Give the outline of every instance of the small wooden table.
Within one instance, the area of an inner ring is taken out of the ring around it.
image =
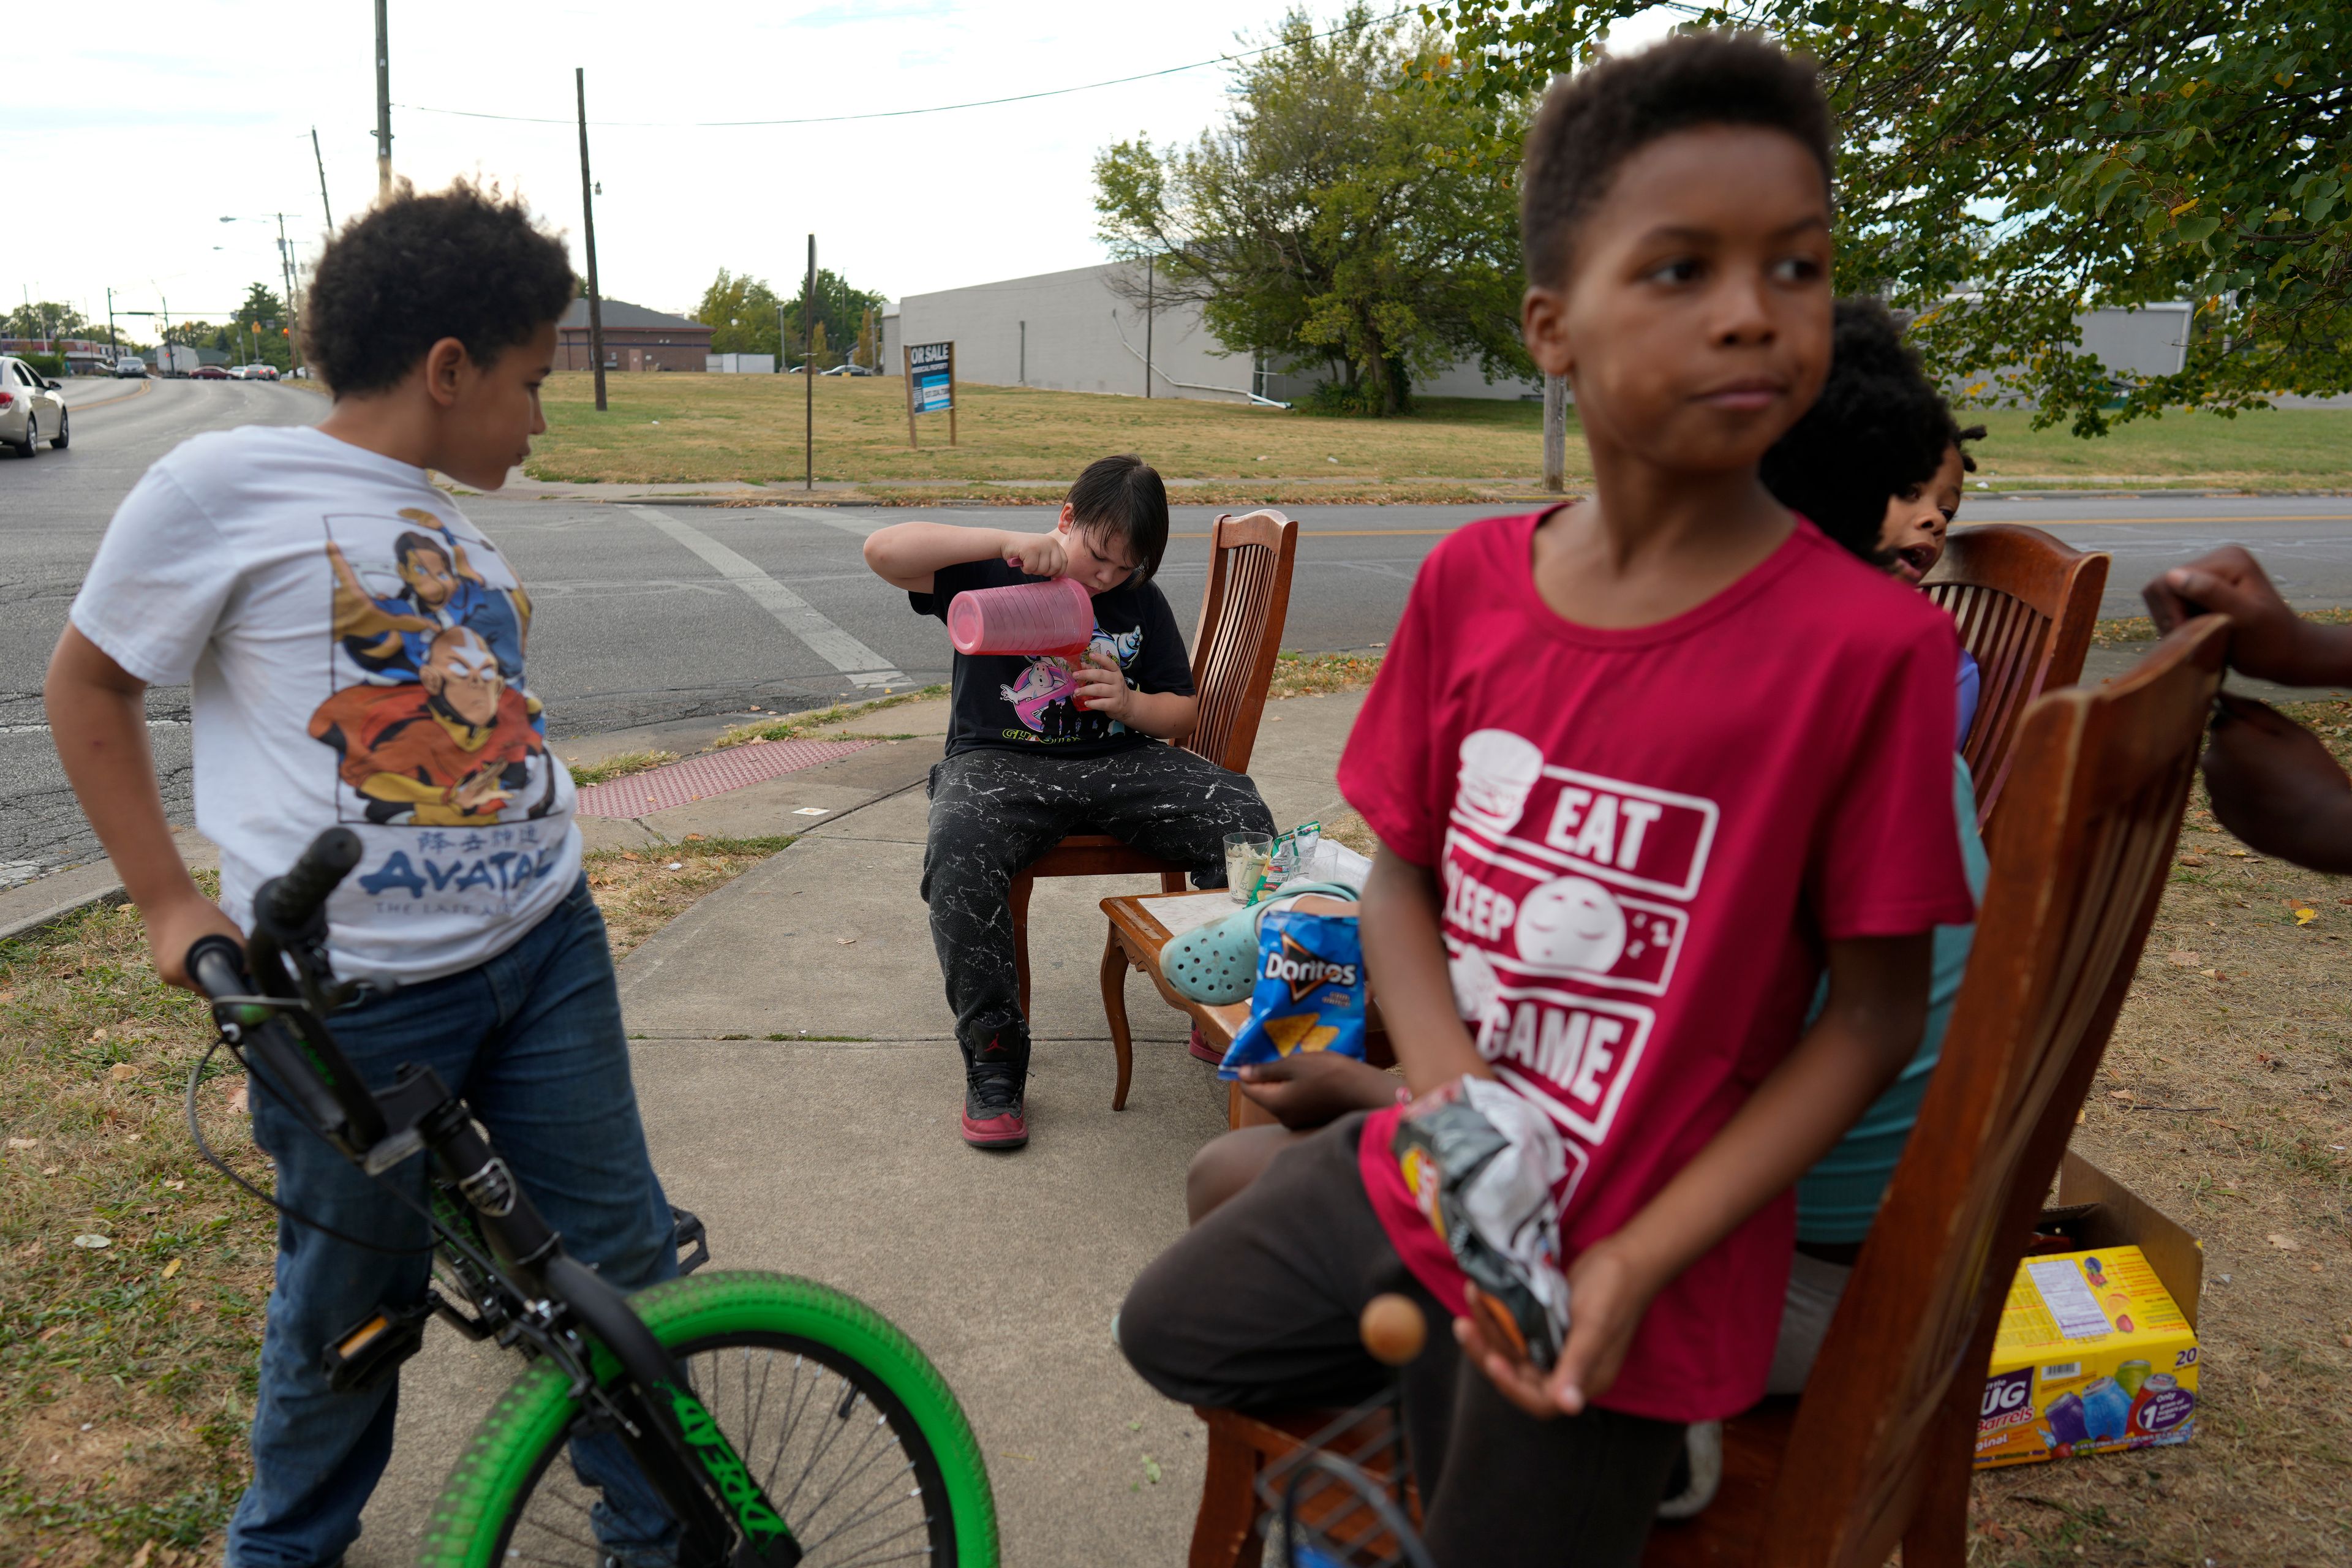
[[[1111,897],[1099,901],[1108,921],[1108,935],[1100,967],[1101,991],[1118,1065],[1113,1110],[1123,1110],[1131,1082],[1133,1045],[1123,990],[1129,967],[1146,973],[1165,1001],[1192,1019],[1204,1040],[1222,1052],[1228,1049],[1251,1014],[1247,1002],[1217,1006],[1192,1001],[1175,990],[1161,972],[1160,953],[1175,935],[1156,915],[1155,908],[1169,900],[1196,898],[1203,895],[1191,892]],[[1376,1067],[1389,1067],[1394,1059],[1375,1003],[1368,997],[1366,1059]],[[1237,1082],[1229,1084],[1229,1126],[1272,1124],[1276,1119],[1245,1095]]]

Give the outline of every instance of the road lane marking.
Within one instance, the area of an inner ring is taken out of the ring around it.
[[[142,379],[139,387],[133,391],[109,397],[78,405],[69,404],[66,405],[68,413],[109,405],[146,395],[152,390],[154,384],[150,380]]]
[[[765,610],[788,632],[860,687],[910,685],[908,678],[751,561],[696,528],[651,506],[631,505],[625,508],[688,549]]]
[[[902,519],[866,517],[856,512],[805,506],[780,505],[771,510],[795,520],[817,523],[863,538]]]

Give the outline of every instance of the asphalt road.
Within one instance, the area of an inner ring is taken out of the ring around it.
[[[463,505],[512,560],[534,596],[530,675],[557,739],[751,709],[789,710],[945,677],[950,652],[943,631],[863,569],[858,544],[870,529],[914,514],[898,509],[657,507],[481,497]],[[98,853],[59,773],[40,710],[40,674],[109,516],[147,465],[188,435],[247,422],[308,422],[324,410],[313,394],[269,384],[159,382],[121,402],[109,385],[76,386],[73,447],[28,460],[0,457],[0,887]],[[2079,546],[2114,553],[2105,614],[2138,613],[2137,586],[2165,566],[2231,540],[2259,552],[2299,605],[2352,604],[2352,498],[2158,495],[2054,500],[1970,497],[1961,521],[2031,521]],[[1311,650],[1365,647],[1389,637],[1421,560],[1443,535],[1491,507],[1297,506],[1303,534],[1284,646]],[[1214,509],[1179,506],[1161,581],[1188,631],[1206,570],[1206,533]],[[149,708],[168,808],[176,822],[189,819],[184,689],[154,691]],[[928,514],[994,526],[1048,526],[1050,510],[1002,508]]]

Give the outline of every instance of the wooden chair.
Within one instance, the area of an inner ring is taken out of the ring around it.
[[[1979,662],[1981,682],[1979,707],[1961,750],[1977,784],[1979,827],[1989,823],[2006,784],[2022,715],[2039,695],[2079,681],[2112,558],[2105,553],[2076,551],[2040,530],[2018,525],[1990,524],[1965,528],[1949,534],[1945,554],[1925,583],[1926,592],[1955,618],[1964,645]]]
[[[2125,677],[2097,690],[2068,689],[2043,696],[2021,724],[2007,824],[1994,851],[1976,943],[1936,1073],[1870,1241],[1864,1246],[1802,1401],[1771,1400],[1726,1424],[1724,1478],[1716,1501],[1695,1521],[1654,1529],[1645,1561],[1658,1568],[1879,1568],[1900,1542],[1905,1568],[1962,1568],[1976,1419],[2000,1309],[2129,984],[2163,889],[2207,715],[2226,651],[2226,622],[2209,616],[2179,629]],[[1237,1486],[1297,1445],[1298,1425],[1202,1410],[1210,1429],[1206,1479],[1190,1559],[1192,1568],[1225,1568],[1255,1559],[1264,1522]]]
[[[1279,511],[1266,508],[1243,516],[1221,515],[1212,529],[1210,566],[1193,642],[1192,678],[1199,701],[1196,724],[1182,748],[1234,772],[1247,772],[1285,624],[1297,546],[1297,524]],[[1031,972],[1027,937],[1027,913],[1036,878],[1159,873],[1163,891],[1182,891],[1188,868],[1136,849],[1109,835],[1080,833],[1068,836],[1014,878],[1010,891],[1020,1004],[1024,1018],[1030,1006]]]

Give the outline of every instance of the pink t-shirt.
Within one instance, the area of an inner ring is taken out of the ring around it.
[[[1428,559],[1340,763],[1339,785],[1391,852],[1438,872],[1455,999],[1501,1081],[1542,1107],[1563,1135],[1568,1172],[1557,1194],[1567,1257],[1621,1228],[1712,1139],[1794,1044],[1830,940],[1918,933],[1975,916],[1948,812],[1956,635],[1951,620],[1924,597],[1870,570],[1803,521],[1768,560],[1713,599],[1667,622],[1634,629],[1592,629],[1567,622],[1542,603],[1532,579],[1533,514],[1477,521],[1447,539]],[[1668,1286],[1653,1302],[1604,1407],[1676,1422],[1727,1417],[1762,1396],[1793,1237],[1793,1204],[1783,1194]],[[1375,1113],[1363,1131],[1361,1165],[1370,1200],[1404,1261],[1443,1301],[1460,1303],[1463,1279],[1389,1153],[1394,1110]]]

